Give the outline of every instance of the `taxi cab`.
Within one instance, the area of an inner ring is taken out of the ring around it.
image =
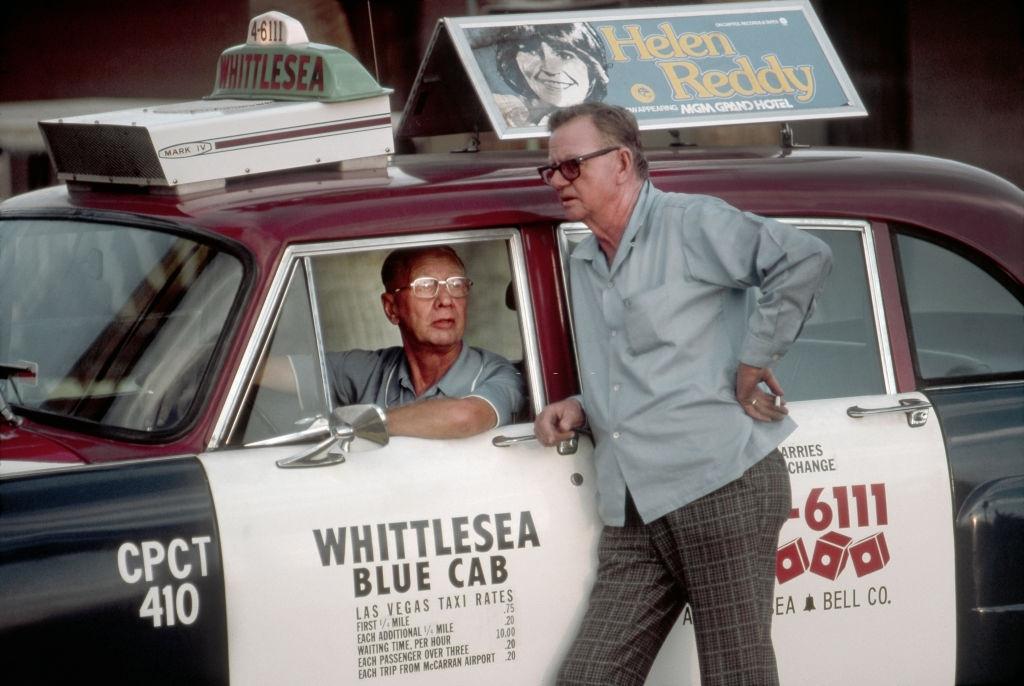
[[[0,204],[0,627],[5,683],[45,683],[87,675],[118,683],[549,684],[582,616],[594,572],[598,531],[590,438],[552,449],[527,440],[540,407],[579,390],[565,260],[588,229],[563,221],[556,195],[537,178],[544,152],[394,155],[390,126],[379,112],[383,90],[372,82],[325,121],[302,120],[307,102],[254,106],[232,99],[246,69],[274,62],[251,58],[263,15],[253,20],[249,52],[225,53],[217,75],[222,97],[147,115],[171,118],[158,124],[43,122],[63,185],[30,193]],[[799,429],[781,447],[791,475],[794,502],[777,551],[774,633],[781,679],[786,684],[1011,683],[1024,674],[1024,282],[1024,193],[1004,179],[962,164],[910,153],[782,147],[718,150],[679,148],[650,151],[652,181],[662,190],[720,196],[737,207],[794,224],[829,243],[835,268],[815,314],[776,371]],[[516,422],[464,440],[387,437],[386,412],[372,406],[335,407],[323,363],[325,351],[393,346],[396,335],[380,311],[380,263],[396,247],[444,244],[459,252],[473,281],[466,340],[514,361],[528,387],[528,406]],[[688,610],[667,639],[648,684],[700,683]],[[230,101],[258,131],[204,133],[162,144],[157,137],[183,113],[200,118]],[[298,396],[260,386],[263,364],[276,355],[304,355],[317,362]],[[333,60],[304,45],[291,63],[294,89],[330,79]],[[249,154],[214,179],[186,164],[212,149]],[[327,159],[332,136],[361,149],[355,158]]]

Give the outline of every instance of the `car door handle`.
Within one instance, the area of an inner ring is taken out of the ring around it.
[[[908,425],[913,428],[924,426],[928,418],[928,410],[932,408],[932,403],[914,398],[899,399],[899,405],[877,408],[864,408],[857,406],[847,408],[847,415],[852,418],[859,419],[871,415],[888,414],[902,412],[906,414]]]
[[[536,440],[536,436],[533,433],[528,435],[518,436],[513,437],[501,435],[497,436],[492,439],[492,444],[497,447],[509,447],[521,443]],[[560,442],[557,447],[557,452],[561,455],[567,455],[576,454],[578,447],[578,434],[575,433],[571,438]]]

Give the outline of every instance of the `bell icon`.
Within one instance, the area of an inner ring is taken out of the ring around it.
[[[806,596],[804,611],[812,611],[816,610],[816,609],[812,595],[808,594],[807,598]]]

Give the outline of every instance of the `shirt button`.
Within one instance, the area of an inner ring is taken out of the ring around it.
[[[611,336],[614,337],[617,335],[617,331],[616,330],[612,330],[610,333]]]
[[[620,433],[618,432],[614,432],[612,435],[613,439],[617,439],[620,437]]]
[[[773,354],[771,357],[773,361],[777,361],[782,357],[778,354]]]
[[[620,384],[615,384],[614,386],[613,384],[612,390],[617,392],[618,391],[620,390],[621,386]]]

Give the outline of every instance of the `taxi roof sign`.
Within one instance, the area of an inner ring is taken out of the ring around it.
[[[336,162],[355,167],[383,167],[394,149],[389,94],[347,53],[339,48],[309,43],[301,23],[276,11],[252,18],[246,44],[227,49],[222,55],[217,70],[218,87],[206,100],[42,121],[39,125],[60,180],[166,187],[180,190],[240,176]]]
[[[276,11],[269,11],[251,19],[248,27],[246,43],[252,45],[277,45],[282,44],[291,45],[310,42],[305,30],[299,21],[283,13]]]
[[[635,115],[642,130],[860,116],[867,113],[808,0],[771,1],[703,5],[541,13],[443,19],[439,22],[403,113],[400,138],[492,129],[503,139],[547,136],[547,117],[558,107],[599,100],[627,108]],[[458,97],[469,91],[477,96],[468,103]]]
[[[209,97],[214,99],[221,98],[295,100],[316,100],[328,102],[340,102],[388,94],[392,90],[383,88],[351,54],[337,47],[310,42],[300,21],[276,11],[271,11],[253,18],[249,24],[246,43],[229,48],[222,53],[218,61],[213,93]]]

